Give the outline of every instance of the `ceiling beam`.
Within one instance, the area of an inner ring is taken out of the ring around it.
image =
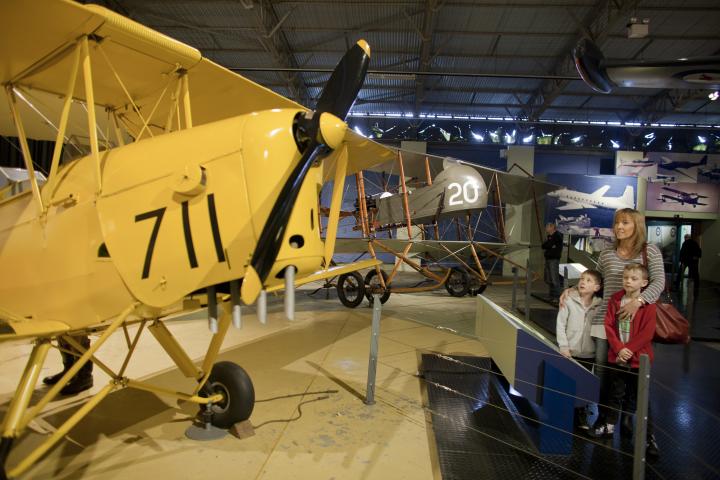
[[[399,34],[417,32],[415,28],[398,28],[392,27],[384,28],[380,27],[421,14],[423,9],[417,11],[389,16],[381,20],[374,20],[357,26],[341,27],[329,27],[325,26],[309,27],[285,27],[282,31],[297,33],[332,33],[337,34],[310,45],[300,45],[297,50],[310,50],[315,47],[343,38],[346,34],[370,32]],[[495,37],[499,35],[505,37],[536,38],[547,38],[576,37],[577,32],[545,31],[512,31],[450,30],[436,29],[434,33],[438,36],[442,35],[484,37]],[[720,35],[716,34],[696,35],[674,35],[652,34],[653,40],[684,41],[715,41],[720,40]],[[206,28],[218,32],[241,32],[254,31],[255,27],[231,26],[215,26]],[[152,28],[161,30],[176,29],[192,29],[192,26],[175,23],[168,24],[152,24]],[[607,34],[608,39],[627,39],[627,35],[617,34]]]
[[[283,23],[294,10],[289,10],[282,18],[278,18],[271,0],[246,0],[242,4],[245,9],[250,10],[257,27],[257,40],[268,54],[273,57],[278,65],[293,68],[300,68],[294,57],[290,44],[281,28]],[[301,78],[299,73],[286,72],[282,73],[278,72],[283,78],[294,100],[309,107],[312,98]]]
[[[613,2],[606,0],[598,0],[595,5],[581,20],[570,9],[566,10],[573,21],[578,26],[576,34],[572,39],[565,43],[553,67],[550,71],[553,75],[574,71],[574,64],[571,53],[576,44],[583,38],[588,37],[601,48],[611,31],[621,22],[626,21],[629,14],[637,7],[639,0],[617,0]],[[568,84],[568,80],[546,80],[530,98],[523,108],[526,116],[532,121],[539,119],[545,110],[550,107],[555,100],[562,92]],[[619,9],[613,9],[613,4],[617,5]]]
[[[418,65],[418,71],[426,73],[429,69],[431,61],[431,51],[434,35],[434,28],[437,21],[437,12],[442,8],[442,4],[438,5],[437,0],[426,0],[423,18],[422,29],[420,33],[421,41],[420,55]],[[414,112],[418,114],[425,95],[425,76],[418,76],[416,80]]]

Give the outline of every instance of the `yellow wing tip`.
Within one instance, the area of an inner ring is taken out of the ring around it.
[[[365,53],[367,56],[371,56],[371,50],[369,45],[368,42],[363,39],[360,39],[357,43],[358,46],[363,49]]]

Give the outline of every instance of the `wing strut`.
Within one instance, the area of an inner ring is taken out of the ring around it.
[[[347,147],[345,144],[337,156],[335,175],[326,235],[324,257],[326,270],[330,268],[330,264],[334,250],[338,227],[340,209],[342,201],[344,186],[348,163],[348,154]]]
[[[36,203],[37,209],[40,215],[44,210],[43,203],[36,177],[32,159],[27,141],[27,139],[21,118],[16,109],[16,98],[12,85],[6,85],[6,93],[11,111],[15,122],[26,168],[28,172],[28,178],[31,185],[33,197]]]
[[[90,140],[91,153],[95,166],[95,170],[97,185],[97,192],[100,192],[102,188],[99,151],[99,146],[97,132],[94,91],[92,77],[92,69],[88,43],[88,37],[84,36],[81,40],[83,76],[86,96],[86,106],[88,110],[88,132]]]

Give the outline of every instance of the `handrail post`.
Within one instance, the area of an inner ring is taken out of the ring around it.
[[[530,309],[531,291],[531,287],[532,277],[530,267],[530,259],[528,258],[526,262],[526,274],[525,309],[525,321],[529,323],[530,317]]]
[[[646,454],[647,434],[648,411],[650,372],[650,362],[647,354],[640,354],[638,381],[637,398],[637,405],[635,417],[635,437],[633,469],[633,480],[643,480],[645,476]]]
[[[380,327],[381,309],[382,307],[379,293],[373,293],[373,311],[371,331],[370,351],[368,369],[368,373],[366,391],[366,398],[365,403],[372,406],[375,402],[374,398],[375,388],[375,382],[377,366],[378,346]]]

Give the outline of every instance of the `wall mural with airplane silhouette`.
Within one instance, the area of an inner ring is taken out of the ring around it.
[[[682,212],[705,213],[718,213],[719,190],[718,185],[703,183],[680,182],[672,184],[652,183],[648,183],[646,202],[646,209],[649,210]]]
[[[610,236],[614,212],[621,208],[635,208],[637,204],[637,178],[611,175],[585,175],[563,174],[549,174],[546,181],[565,187],[547,194],[546,214],[545,223],[555,223],[562,233],[595,237]]]

